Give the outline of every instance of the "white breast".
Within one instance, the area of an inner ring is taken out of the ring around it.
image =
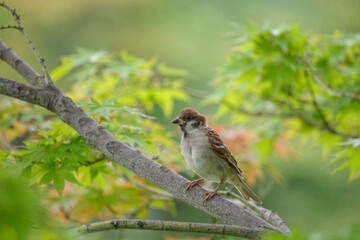
[[[188,133],[186,137],[182,136],[181,145],[182,152],[189,167],[201,177],[207,180],[212,181],[220,181],[221,178],[225,177],[225,167],[224,160],[220,159],[211,149],[209,144],[208,139],[204,132],[200,131],[192,131],[194,132]]]

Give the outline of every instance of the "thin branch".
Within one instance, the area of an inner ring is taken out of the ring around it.
[[[3,2],[1,4],[0,2],[0,7],[4,7],[6,9],[11,12],[17,25],[16,29],[20,31],[28,44],[30,47],[41,67],[45,76],[45,79],[41,78],[47,84],[53,84],[49,73],[43,59],[38,52],[29,36],[24,29],[24,28],[21,23],[20,19],[20,15],[17,14],[16,10],[12,8]]]
[[[251,116],[258,117],[264,117],[269,116],[278,118],[282,119],[287,118],[297,118],[301,120],[305,123],[309,125],[317,128],[323,130],[325,130],[333,134],[343,137],[352,138],[356,138],[360,137],[360,135],[355,135],[348,133],[338,131],[335,129],[330,125],[326,125],[319,122],[315,120],[314,119],[302,114],[299,110],[293,109],[291,110],[296,112],[289,113],[277,112],[269,111],[265,110],[251,111],[247,109],[242,106],[238,107],[236,107],[226,101],[223,100],[222,103],[224,103],[226,106],[234,111]]]
[[[11,48],[7,47],[5,43],[0,39],[0,59],[6,62],[13,68],[21,75],[23,76],[26,81],[35,86],[43,86],[45,82],[44,81],[43,77],[37,73],[34,69],[25,62],[18,57],[12,50]]]
[[[199,223],[189,222],[180,222],[157,220],[139,220],[119,219],[110,220],[94,223],[83,225],[78,228],[76,228],[74,232],[78,234],[83,234],[102,231],[120,229],[126,229],[149,230],[164,231],[181,232],[196,233],[215,234],[241,237],[249,239],[259,239],[260,235],[265,231],[262,229],[257,229],[258,231],[245,227],[241,227],[232,225],[214,224]]]
[[[11,29],[15,29],[20,30],[20,28],[21,27],[12,25],[8,25],[6,26],[0,26],[0,30]]]
[[[314,107],[319,116],[322,121],[324,129],[333,134],[348,138],[358,138],[359,136],[347,133],[341,132],[337,130],[330,124],[321,108],[317,102],[316,100],[315,93],[313,89],[309,78],[306,78],[306,81],[307,87],[309,91],[310,97]]]
[[[360,96],[350,92],[346,92],[338,89],[331,85],[328,81],[324,80],[321,79],[319,73],[315,68],[311,66],[309,57],[304,60],[303,61],[308,68],[311,73],[313,77],[314,82],[323,90],[327,93],[332,96],[340,97],[344,97],[351,98],[355,100],[360,101]]]
[[[337,131],[335,131],[328,121],[320,106],[318,104],[316,100],[316,97],[309,78],[306,78],[306,82],[307,86],[310,96],[310,98],[315,109],[321,119],[323,123],[323,126],[327,129],[332,133],[337,134]]]
[[[226,105],[229,108],[234,111],[248,115],[256,117],[263,117],[270,116],[283,119],[286,118],[298,118],[302,120],[307,124],[322,129],[322,125],[315,120],[299,113],[299,111],[292,113],[287,113],[277,112],[265,110],[252,111],[247,109],[243,106],[239,107],[234,106],[228,102],[224,100],[221,102]],[[297,109],[293,109],[294,112]]]

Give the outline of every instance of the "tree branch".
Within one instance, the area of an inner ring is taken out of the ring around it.
[[[83,225],[75,229],[74,233],[83,234],[108,230],[123,229],[152,230],[163,231],[198,233],[215,234],[233,236],[241,237],[251,239],[259,239],[260,235],[265,231],[262,229],[250,228],[231,225],[215,224],[211,224],[188,222],[176,222],[172,221],[152,220],[140,220],[118,219],[104,221]]]
[[[35,86],[44,86],[45,84],[43,77],[37,73],[34,69],[25,62],[18,57],[12,50],[12,49],[6,46],[4,42],[0,39],[0,59],[6,62],[12,67],[31,84]]]
[[[324,129],[333,134],[348,138],[358,138],[359,136],[347,133],[341,132],[337,130],[330,124],[321,108],[317,102],[316,99],[314,91],[311,85],[310,79],[306,77],[306,81],[307,87],[309,91],[310,97],[314,107],[320,118],[323,124]]]
[[[21,29],[17,26],[12,25],[8,25],[6,26],[0,26],[0,30],[9,29],[15,29],[19,30]]]
[[[0,77],[0,94],[1,94],[22,100],[32,104],[35,104],[46,108],[51,111],[55,111],[51,107],[50,103],[54,96],[56,96],[58,90],[47,86],[47,87],[43,88],[39,88],[21,83],[16,82],[11,80]]]
[[[302,120],[307,124],[321,129],[323,128],[322,125],[315,120],[299,113],[300,112],[288,113],[276,112],[264,110],[257,111],[253,111],[249,110],[242,106],[238,107],[234,106],[228,102],[223,100],[222,103],[226,105],[229,108],[234,111],[248,115],[256,117],[260,117],[269,116],[280,118],[298,118]]]
[[[328,130],[330,132],[336,134],[338,134],[336,130],[330,125],[325,115],[322,110],[318,104],[316,100],[315,94],[310,82],[310,81],[307,77],[306,79],[306,83],[310,96],[311,101],[316,111],[321,119],[323,123],[324,128]]]
[[[303,60],[303,61],[311,73],[314,81],[317,85],[318,86],[327,93],[332,96],[340,97],[344,97],[351,98],[355,100],[360,101],[360,95],[357,95],[353,93],[349,92],[342,91],[338,89],[333,86],[328,82],[326,80],[322,80],[319,75],[318,71],[313,67],[311,66],[309,57]]]
[[[45,61],[40,55],[29,36],[24,29],[24,28],[21,23],[20,19],[20,15],[17,14],[16,10],[12,8],[3,2],[1,4],[0,2],[0,7],[2,7],[11,12],[16,23],[17,23],[17,27],[14,28],[18,30],[22,33],[22,34],[33,53],[40,65],[42,69],[45,76],[45,78],[41,78],[41,84],[48,84],[53,85],[50,75],[44,62]]]

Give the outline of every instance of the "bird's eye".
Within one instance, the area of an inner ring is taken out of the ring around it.
[[[192,118],[189,116],[187,116],[186,119],[188,121]]]

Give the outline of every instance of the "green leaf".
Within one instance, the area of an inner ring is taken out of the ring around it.
[[[68,182],[74,183],[80,185],[82,184],[77,180],[72,172],[68,171],[64,171],[64,176],[65,180],[70,181]]]
[[[7,159],[10,155],[12,151],[13,150],[10,150],[6,152],[2,150],[0,150],[0,161],[4,161],[7,160]]]
[[[95,178],[99,173],[99,172],[98,168],[95,168],[91,167],[90,170],[90,174],[91,180],[94,180]]]
[[[62,197],[63,189],[64,191],[65,183],[64,176],[62,171],[56,171],[55,175],[54,176],[54,184],[55,188],[57,191],[59,195],[59,197]]]
[[[103,100],[103,102],[101,104],[94,99],[91,99],[91,103],[82,103],[81,105],[88,108],[87,113],[90,114],[97,114],[104,117],[109,120],[109,118],[111,111],[116,110],[122,110],[123,107],[118,104],[117,102],[117,98],[111,98],[113,99]]]
[[[51,182],[54,178],[53,173],[51,172],[47,172],[47,173],[43,175],[39,183],[40,184],[46,184]]]
[[[95,182],[103,189],[104,189],[106,184],[105,185],[105,180],[103,176],[101,175],[103,174],[97,174],[97,176],[95,178]]]

